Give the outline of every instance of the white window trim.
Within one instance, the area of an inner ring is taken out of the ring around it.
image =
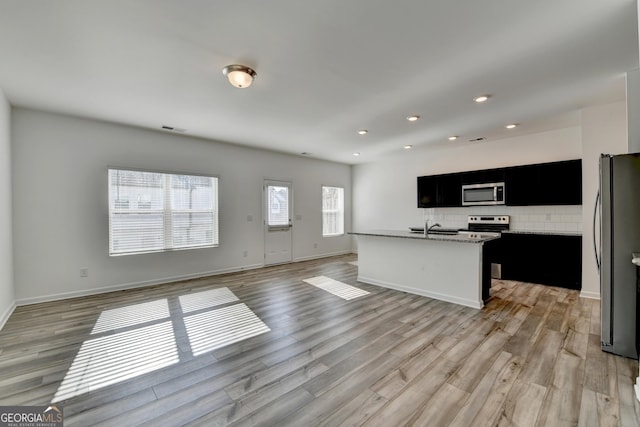
[[[109,224],[109,256],[115,257],[142,254],[188,250],[211,248],[219,247],[220,243],[219,226],[219,177],[215,175],[161,171],[157,170],[116,167],[107,167],[107,178],[109,190],[108,216]],[[111,190],[110,171],[117,171],[115,170],[124,171],[157,173],[163,175],[164,204],[163,209],[128,210],[114,209],[110,202]],[[156,212],[163,215],[163,228],[165,247],[160,249],[144,250],[138,250],[122,252],[112,252],[112,240],[113,236],[112,223],[112,214],[119,211],[129,213],[145,213]],[[191,210],[179,209],[172,209],[171,204],[171,192],[170,185],[171,175],[196,176],[210,178],[214,180],[215,187],[214,200],[214,205],[212,210],[203,210],[195,209]],[[186,246],[172,246],[173,238],[172,229],[173,214],[182,212],[185,213],[207,213],[211,212],[214,217],[213,222],[212,244],[206,244]]]
[[[321,207],[322,229],[322,237],[328,237],[326,238],[345,236],[345,200],[344,202],[345,194],[345,189],[343,186],[331,185],[321,185]],[[324,207],[323,200],[322,200],[324,188],[336,188],[342,191],[341,209],[339,208],[333,209],[329,209],[325,210]],[[324,218],[326,213],[331,213],[333,212],[342,214],[341,224],[342,222],[342,232],[332,233],[325,233],[324,226]]]

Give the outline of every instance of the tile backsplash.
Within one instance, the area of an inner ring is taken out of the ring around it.
[[[510,215],[510,229],[516,231],[550,231],[580,233],[582,229],[582,205],[571,205],[569,206],[485,206],[458,208],[434,208],[422,209],[423,225],[426,220],[431,224],[438,223],[445,228],[467,228],[467,215]]]

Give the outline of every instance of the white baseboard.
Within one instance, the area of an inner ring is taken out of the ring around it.
[[[164,284],[178,281],[194,279],[208,276],[212,276],[255,269],[264,267],[264,264],[255,264],[245,266],[197,273],[193,274],[161,278],[145,281],[135,282],[90,289],[81,291],[67,292],[55,294],[51,294],[38,297],[26,298],[17,299],[15,305],[20,306],[66,299],[94,295],[117,291],[144,287]]]
[[[16,305],[15,301],[10,304],[10,305],[5,311],[5,312],[0,315],[0,330],[2,330],[11,315],[15,309]]]
[[[342,251],[331,253],[301,257],[298,257],[293,260],[293,262],[299,262],[312,260],[326,258],[336,256],[345,255],[353,253],[353,251],[351,250],[345,250],[347,251]]]
[[[256,269],[264,267],[264,263],[260,264],[255,264],[238,267],[196,273],[194,274],[161,278],[144,281],[120,284],[85,290],[52,294],[35,297],[17,299],[13,307],[73,298],[94,295],[111,292],[164,284],[178,281],[194,279],[204,277]],[[337,252],[306,257],[297,258],[292,262],[298,262],[349,254],[353,252],[350,250]]]
[[[581,291],[580,293],[580,297],[589,299],[600,300],[600,294],[599,292]]]
[[[365,277],[358,275],[357,281],[373,285],[405,292],[444,301],[477,309],[481,309],[483,306],[482,302],[457,297],[449,295],[432,292],[391,283]]]

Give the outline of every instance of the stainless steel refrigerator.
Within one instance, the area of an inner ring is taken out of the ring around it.
[[[594,233],[594,247],[600,273],[601,301],[601,332],[602,350],[615,354],[636,359],[638,358],[636,322],[637,300],[638,296],[635,267],[631,261],[633,252],[640,252],[640,153],[623,155],[600,155],[600,190],[599,194],[600,242],[599,257]],[[596,200],[596,215],[598,212],[598,204]],[[594,231],[596,219],[594,214]]]

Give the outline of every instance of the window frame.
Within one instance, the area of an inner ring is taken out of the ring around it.
[[[324,185],[324,183],[321,187],[321,210],[322,232],[322,237],[327,238],[345,236],[345,188],[341,186],[333,185]],[[336,189],[341,190],[341,198],[340,202],[341,206],[337,209],[325,210],[324,201],[324,192],[325,188]],[[338,213],[341,217],[340,222],[341,227],[341,231],[337,233],[325,233],[325,215],[330,212],[334,212]]]
[[[220,219],[219,203],[220,199],[220,179],[217,175],[146,169],[112,166],[107,166],[107,174],[109,245],[108,252],[110,257],[124,256],[142,254],[168,252],[220,247],[219,223]],[[112,190],[111,171],[117,171],[162,174],[162,183],[163,205],[162,209],[153,209],[123,210],[117,211],[112,204]],[[114,214],[121,213],[135,213],[139,211],[146,213],[154,212],[162,216],[162,227],[163,243],[162,248],[155,249],[140,248],[136,250],[114,251],[113,246],[113,222]],[[212,179],[212,209],[188,209],[172,207],[172,195],[171,176],[203,177]],[[211,243],[185,245],[176,245],[174,241],[175,231],[173,214],[190,213],[211,213],[212,219]]]

